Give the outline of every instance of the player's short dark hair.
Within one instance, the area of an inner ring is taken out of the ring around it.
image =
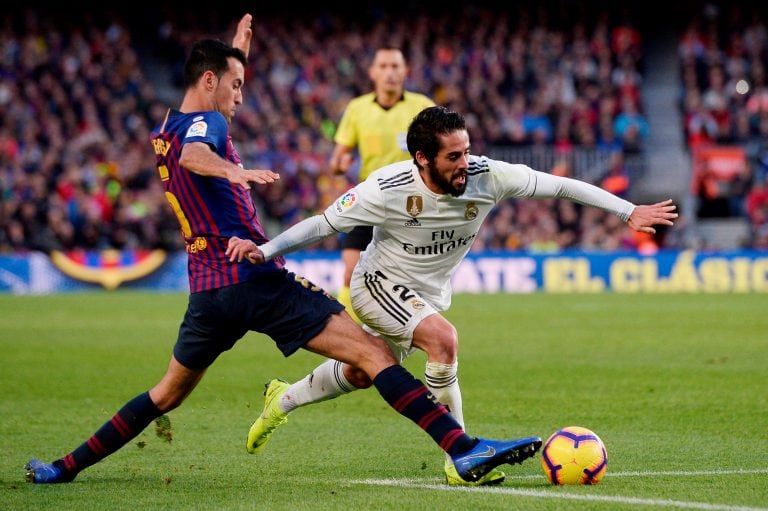
[[[446,135],[466,128],[465,118],[460,114],[441,106],[433,106],[424,109],[414,118],[409,127],[406,140],[409,153],[415,158],[416,152],[420,151],[430,160],[435,158],[440,149],[440,142],[437,135]]]
[[[203,39],[194,43],[191,50],[184,67],[184,84],[185,88],[189,88],[195,85],[204,73],[209,70],[213,72],[217,77],[221,77],[229,68],[228,58],[232,57],[235,58],[245,66],[248,63],[246,57],[242,50],[233,47],[217,39]]]

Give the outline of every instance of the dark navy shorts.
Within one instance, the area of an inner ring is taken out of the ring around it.
[[[365,249],[371,241],[373,236],[373,226],[357,226],[343,236],[345,237],[341,241],[341,245],[342,249],[356,249],[361,251]]]
[[[259,279],[217,289],[190,294],[188,305],[173,352],[176,359],[184,366],[191,369],[201,369],[209,367],[221,353],[228,350],[250,330],[270,336],[286,357],[298,350],[323,330],[332,314],[340,313],[345,308],[338,301],[305,279],[285,270],[274,272],[265,272]]]

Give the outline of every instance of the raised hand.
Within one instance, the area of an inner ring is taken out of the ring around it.
[[[232,41],[232,47],[242,50],[246,57],[248,57],[251,44],[251,39],[253,34],[251,26],[252,16],[251,14],[246,13],[238,23],[236,31]]]

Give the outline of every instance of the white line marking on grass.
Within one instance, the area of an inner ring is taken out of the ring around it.
[[[606,477],[610,475],[614,477],[641,476],[665,476],[669,475],[676,476],[697,476],[720,475],[734,475],[757,474],[768,474],[768,469],[726,469],[722,470],[712,470],[690,471],[651,471],[629,472],[621,472],[612,474],[606,471]]]
[[[475,492],[505,494],[552,499],[614,503],[623,504],[705,510],[710,511],[768,511],[768,508],[760,508],[664,499],[650,499],[631,497],[596,495],[587,495],[564,493],[557,490],[548,491],[502,487],[463,487],[423,482],[423,479],[365,479],[349,481],[353,484],[384,486],[394,486],[404,488],[416,488],[445,491]],[[613,477],[668,475],[680,476],[746,474],[759,474],[768,473],[768,469],[745,470],[738,469],[734,470],[690,471],[630,472],[607,474]],[[507,477],[514,479],[542,478],[541,474]]]
[[[691,476],[732,475],[768,474],[768,469],[729,469],[725,470],[712,470],[690,471],[647,471],[625,472],[606,472],[605,478],[624,477],[664,476]],[[544,476],[535,474],[527,475],[511,475],[507,474],[507,479],[538,479]]]

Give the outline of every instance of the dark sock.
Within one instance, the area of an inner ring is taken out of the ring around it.
[[[471,449],[476,444],[476,439],[466,434],[461,426],[448,411],[446,407],[436,401],[434,397],[423,384],[404,368],[399,365],[393,365],[383,370],[374,378],[373,382],[382,397],[398,412],[411,420],[424,430],[445,451],[451,456]]]
[[[91,436],[88,440],[73,451],[62,458],[53,462],[62,472],[64,478],[71,480],[82,470],[100,461],[120,448],[140,433],[155,419],[162,415],[160,411],[150,398],[149,393],[146,392],[137,396],[123,406],[116,414]]]

